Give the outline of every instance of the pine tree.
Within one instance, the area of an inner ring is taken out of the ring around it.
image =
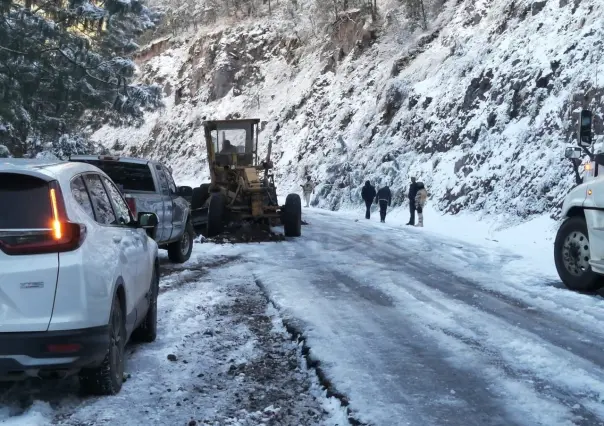
[[[85,113],[92,111],[108,120],[132,123],[141,120],[144,110],[160,107],[161,92],[158,86],[131,85],[136,65],[127,57],[138,48],[135,41],[143,32],[153,28],[159,17],[137,0],[107,0],[103,2],[84,0],[27,0],[18,3],[11,0],[0,0],[0,130],[0,145],[5,145],[13,156],[34,155],[50,142],[58,146],[61,136],[77,130]]]

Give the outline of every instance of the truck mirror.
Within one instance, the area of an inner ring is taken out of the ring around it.
[[[579,145],[585,147],[589,147],[592,143],[592,112],[588,110],[582,110],[580,115],[579,132]]]
[[[594,155],[594,160],[596,163],[597,164],[601,166],[604,166],[604,153],[599,153]]]
[[[580,159],[584,156],[582,149],[579,147],[567,147],[565,150],[565,154],[564,154],[566,159]]]

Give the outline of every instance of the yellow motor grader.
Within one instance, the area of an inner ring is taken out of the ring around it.
[[[301,235],[301,200],[299,194],[288,194],[284,205],[279,206],[273,172],[273,164],[270,158],[271,152],[271,144],[270,140],[265,159],[260,159],[258,149],[259,119],[237,119],[235,120],[218,120],[204,121],[203,124],[211,181],[191,190],[190,196],[193,224],[207,236],[212,237],[222,233],[226,224],[246,221],[252,221],[269,226],[283,225],[286,237],[297,237]]]

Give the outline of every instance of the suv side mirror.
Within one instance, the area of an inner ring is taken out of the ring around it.
[[[581,159],[584,155],[584,154],[583,150],[579,147],[568,147],[565,149],[565,153],[564,155],[566,159],[572,159],[570,160],[577,159]]]
[[[149,237],[155,239],[156,234],[159,221],[157,215],[154,213],[139,212],[138,217],[138,227],[144,229]]]
[[[151,229],[157,227],[158,223],[159,223],[157,215],[154,213],[150,213],[140,212],[138,215],[138,222],[140,227],[144,229]]]

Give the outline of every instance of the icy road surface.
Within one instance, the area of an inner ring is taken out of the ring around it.
[[[283,310],[282,314],[296,322],[307,338],[311,351],[338,392],[345,394],[357,419],[373,425],[548,425],[604,425],[604,303],[600,297],[571,293],[550,277],[538,276],[531,271],[531,260],[503,251],[495,251],[431,235],[425,230],[351,219],[319,210],[305,210],[304,215],[310,226],[304,226],[302,238],[249,251],[246,255],[257,279],[268,291],[272,300]]]
[[[534,270],[535,262],[552,253],[536,253],[530,259],[502,249],[481,247],[434,234],[431,230],[396,226],[312,209],[304,210],[303,238],[259,244],[196,244],[193,258],[184,265],[162,264],[158,341],[150,345],[130,346],[126,369],[130,377],[117,397],[80,399],[74,382],[29,389],[14,389],[0,395],[0,425],[178,425],[197,424],[253,426],[260,425],[345,425],[344,412],[335,398],[326,398],[313,371],[300,362],[300,348],[288,340],[281,321],[303,333],[312,358],[319,361],[324,384],[347,400],[354,419],[373,426],[458,426],[569,425],[596,426],[604,424],[604,303],[601,297],[571,293],[554,277]],[[268,307],[260,286],[279,309]]]

